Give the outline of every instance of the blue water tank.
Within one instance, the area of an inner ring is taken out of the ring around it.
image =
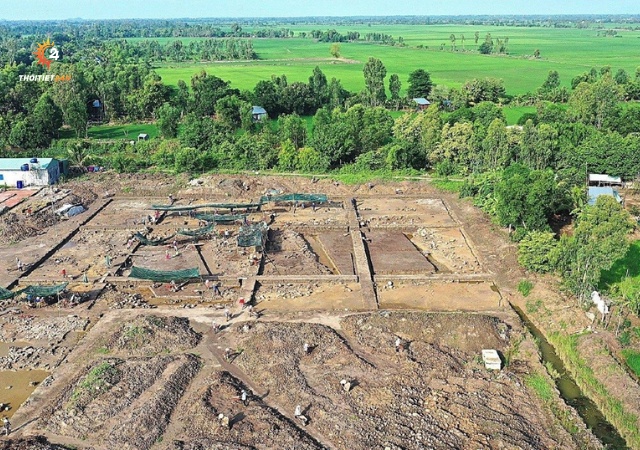
[[[36,158],[32,158],[30,161],[30,163],[36,164],[38,163],[38,159]]]
[[[22,189],[24,187],[23,182],[22,180],[17,180],[16,186],[17,184],[17,189]]]
[[[21,165],[21,171],[29,171],[30,168],[29,164],[25,164]]]

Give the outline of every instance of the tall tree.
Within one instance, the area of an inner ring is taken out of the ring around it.
[[[569,99],[569,112],[574,118],[583,123],[593,125],[597,128],[601,128],[607,124],[607,122],[615,118],[619,111],[619,102],[622,98],[622,89],[612,78],[608,73],[594,83],[581,82],[572,93]]]
[[[341,47],[339,43],[333,43],[330,48],[330,54],[335,58],[339,58],[341,55]]]
[[[597,287],[602,271],[610,269],[614,262],[623,257],[626,253],[629,245],[627,236],[633,225],[629,215],[617,202],[613,197],[605,196],[599,196],[594,206],[585,206],[582,212],[578,215],[573,235],[564,237],[561,241],[559,248],[560,262],[560,269],[564,274],[565,284],[578,298],[580,304],[584,306],[590,302],[590,293]]]
[[[396,74],[392,74],[389,79],[389,90],[391,94],[391,99],[395,104],[396,110],[399,109],[400,99],[401,82],[399,76]]]
[[[313,71],[312,75],[309,79],[309,87],[314,98],[315,98],[317,107],[321,107],[327,103],[329,95],[327,78],[320,68],[316,66]]]
[[[370,106],[376,106],[384,104],[386,97],[384,81],[387,73],[386,69],[381,60],[372,57],[371,56],[365,65],[363,70],[365,81],[367,96]]]
[[[423,69],[417,69],[409,74],[409,80],[408,78],[409,85],[407,94],[409,98],[427,98],[430,94],[433,87],[429,72],[428,72]]]

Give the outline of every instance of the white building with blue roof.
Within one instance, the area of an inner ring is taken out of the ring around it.
[[[10,188],[20,188],[30,186],[44,186],[54,184],[59,180],[61,173],[61,164],[59,160],[52,158],[0,158],[0,185],[5,185]]]

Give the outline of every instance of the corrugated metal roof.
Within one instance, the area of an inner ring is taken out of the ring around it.
[[[413,101],[419,105],[430,105],[430,103],[427,99],[423,98],[413,98]]]
[[[25,164],[31,164],[30,161],[33,158],[0,158],[0,170],[20,170],[21,166]],[[51,158],[38,158],[38,162],[41,168],[46,169],[53,159]]]
[[[589,174],[589,181],[592,182],[596,182],[617,183],[622,183],[621,177],[613,177],[609,175],[603,174]]]
[[[589,201],[588,200],[589,205],[593,205],[596,203],[596,199],[600,196],[605,195],[614,197],[618,202],[622,202],[622,199],[619,194],[618,191],[610,187],[589,187],[588,191]]]
[[[259,106],[253,106],[252,110],[252,114],[267,114],[267,112],[263,107]]]

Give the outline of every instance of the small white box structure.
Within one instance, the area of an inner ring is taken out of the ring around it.
[[[486,369],[491,370],[500,370],[502,362],[499,356],[497,351],[494,349],[482,349],[482,358],[485,365]]]

